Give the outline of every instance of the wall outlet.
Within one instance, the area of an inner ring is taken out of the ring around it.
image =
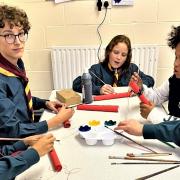
[[[111,0],[102,0],[102,9],[105,9],[104,4],[106,1],[109,3],[109,7],[108,5],[107,9],[111,9],[112,7]]]

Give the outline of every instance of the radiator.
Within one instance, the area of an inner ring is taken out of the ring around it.
[[[90,68],[91,65],[99,62],[97,56],[98,51],[98,47],[92,47],[72,46],[74,47],[66,46],[61,46],[57,47],[53,47],[51,51],[52,67],[53,77],[53,81],[54,89],[57,89],[72,88],[72,85],[73,79],[82,74],[85,68],[86,67]],[[132,62],[138,65],[141,71],[142,71],[146,74],[151,75],[156,80],[157,65],[158,53],[158,47],[155,45],[136,45],[132,47]],[[101,48],[100,55],[104,54],[104,52],[105,48]]]

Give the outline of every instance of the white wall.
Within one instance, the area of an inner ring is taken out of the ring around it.
[[[66,3],[56,4],[52,1],[42,0],[0,0],[0,2],[16,6],[25,10],[29,16],[32,27],[26,47],[26,51],[23,59],[24,59],[30,80],[31,89],[33,94],[40,97],[47,98],[53,87],[52,80],[52,72],[50,54],[50,50],[51,46],[60,45],[95,45],[99,44],[99,40],[96,29],[99,23],[101,22],[105,12],[104,10],[98,12],[96,6],[96,0],[74,0]],[[134,6],[123,7],[115,6],[108,10],[106,19],[103,25],[100,29],[103,41],[103,45],[106,45],[112,38],[114,36],[118,34],[126,34],[131,40],[133,44],[158,44],[160,51],[158,62],[157,85],[161,84],[166,79],[172,74],[173,70],[174,53],[171,49],[167,47],[167,35],[171,30],[171,25],[180,25],[180,18],[179,14],[180,0],[174,0],[169,1],[159,0],[134,0]]]

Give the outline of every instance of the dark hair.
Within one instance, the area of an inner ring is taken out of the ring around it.
[[[28,32],[30,29],[30,24],[26,13],[22,10],[15,7],[11,7],[6,5],[2,5],[4,6],[0,6],[0,28],[4,28],[5,24],[5,22],[8,22],[11,29],[15,26],[17,26],[22,27],[25,33],[29,33]]]
[[[168,41],[168,46],[172,48],[172,49],[176,48],[176,47],[180,42],[180,26],[175,27],[173,26],[172,25],[172,30],[169,34]]]
[[[128,69],[131,61],[132,55],[131,43],[129,38],[127,36],[123,35],[118,35],[116,36],[110,41],[105,50],[105,58],[103,62],[102,63],[103,65],[107,65],[109,61],[109,55],[113,49],[115,45],[116,46],[118,43],[122,43],[122,42],[126,44],[128,49],[127,59],[126,60],[122,66],[121,68],[122,70],[123,71]]]

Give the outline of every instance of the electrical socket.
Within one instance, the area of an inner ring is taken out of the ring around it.
[[[100,8],[105,9],[104,4],[105,1],[107,1],[109,3],[109,7],[108,5],[107,9],[111,9],[112,7],[111,0],[107,0],[102,0],[102,7]]]

